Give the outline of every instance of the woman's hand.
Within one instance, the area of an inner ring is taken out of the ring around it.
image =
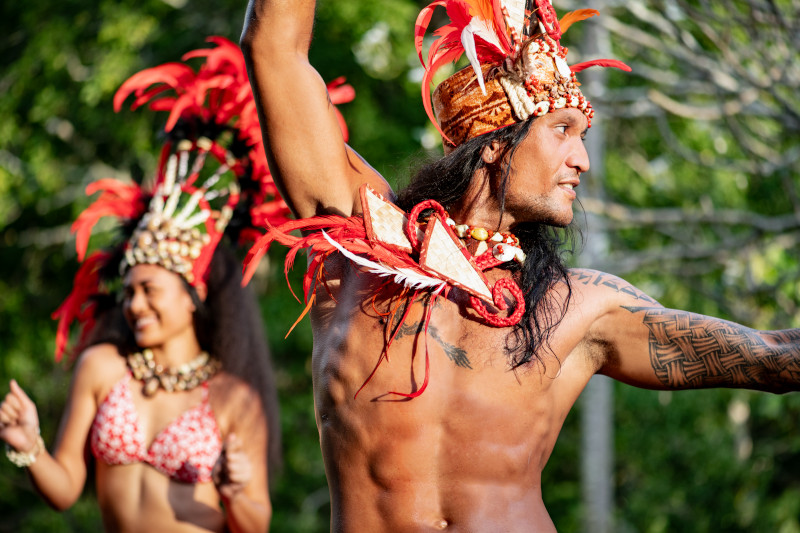
[[[216,487],[223,499],[227,501],[234,497],[245,488],[252,478],[252,464],[243,449],[242,443],[235,434],[230,433],[223,444],[223,448],[212,472],[212,477]]]
[[[35,405],[18,384],[15,380],[11,380],[9,393],[5,397],[0,407],[0,439],[16,450],[25,453],[33,449],[36,444],[39,433],[39,422],[38,413]]]

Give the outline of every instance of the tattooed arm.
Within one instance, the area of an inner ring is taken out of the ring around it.
[[[665,308],[623,280],[600,272],[583,270],[576,272],[572,283],[584,294],[584,305],[593,304],[602,311],[592,323],[588,338],[599,355],[599,372],[624,382],[647,388],[670,389],[687,389],[717,387],[748,388],[780,393],[800,389],[800,330],[759,331],[729,321],[679,310]]]

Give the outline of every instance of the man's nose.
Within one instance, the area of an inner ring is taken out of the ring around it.
[[[568,166],[576,169],[579,173],[583,173],[589,171],[590,165],[589,157],[584,143],[582,139],[577,139],[574,146],[567,161]]]

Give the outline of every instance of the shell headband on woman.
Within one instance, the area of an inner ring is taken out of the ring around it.
[[[422,86],[423,101],[427,114],[442,135],[447,151],[479,135],[566,107],[578,108],[587,116],[590,125],[594,112],[590,103],[581,93],[575,73],[591,66],[616,67],[630,72],[629,66],[617,60],[595,60],[569,66],[566,59],[568,49],[560,45],[560,37],[572,23],[599,14],[595,9],[584,9],[568,13],[559,21],[549,0],[437,0],[422,10],[417,20],[415,32],[415,45],[425,71]],[[430,47],[427,64],[422,58],[422,42],[436,7],[445,7],[451,22],[435,31],[437,38]],[[432,102],[429,88],[434,75],[442,65],[455,61],[465,53],[473,67],[461,70],[448,78],[435,89]]]
[[[240,240],[257,240],[265,224],[280,224],[288,220],[289,208],[280,197],[267,165],[254,99],[247,75],[243,56],[238,46],[223,37],[209,37],[216,47],[192,51],[183,56],[183,60],[204,56],[205,61],[196,72],[187,64],[174,62],[141,71],[124,82],[114,97],[114,110],[119,111],[127,97],[134,95],[133,109],[147,103],[152,110],[170,112],[165,128],[167,135],[153,185],[147,188],[109,178],[98,180],[87,187],[87,194],[102,193],[73,223],[79,262],[83,263],[75,278],[72,291],[52,317],[59,320],[56,343],[56,360],[60,359],[67,345],[70,322],[79,320],[82,338],[92,329],[95,308],[92,295],[104,292],[102,277],[107,277],[113,254],[107,250],[99,250],[86,257],[89,239],[96,223],[101,217],[114,216],[127,226],[136,226],[125,244],[119,268],[120,275],[136,264],[156,264],[180,275],[192,286],[205,285],[213,253],[226,231],[234,243]],[[352,101],[355,91],[340,78],[328,85],[332,103]],[[340,121],[344,135],[347,127]]]

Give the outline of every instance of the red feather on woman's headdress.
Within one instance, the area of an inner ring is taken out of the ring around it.
[[[52,313],[51,318],[59,321],[57,327],[55,357],[56,361],[60,361],[67,347],[69,338],[69,326],[75,319],[81,324],[79,345],[80,345],[94,325],[94,305],[90,300],[93,295],[97,294],[100,286],[100,272],[106,265],[112,254],[102,251],[97,251],[84,261],[75,276],[71,292],[57,310]]]
[[[146,199],[141,189],[137,184],[131,183],[127,184],[111,178],[104,178],[92,183],[87,186],[86,191],[87,197],[98,191],[102,191],[101,195],[85,210],[80,214],[71,227],[71,231],[76,234],[76,249],[79,261],[83,261],[87,250],[91,231],[100,218],[107,216],[112,216],[122,220],[134,220],[140,218],[146,210]]]
[[[238,46],[224,37],[213,36],[206,39],[217,47],[198,49],[184,54],[182,61],[205,57],[204,62],[196,72],[184,63],[168,63],[141,71],[127,80],[114,95],[114,107],[118,112],[129,95],[134,95],[132,110],[149,102],[150,110],[170,112],[164,130],[171,133],[181,119],[230,128],[249,151],[245,154],[235,154],[250,167],[250,178],[260,186],[252,201],[255,217],[254,226],[261,227],[268,223],[278,225],[289,219],[290,210],[280,196],[269,171],[257,111],[242,52]],[[337,78],[327,86],[333,104],[342,104],[353,100],[356,92],[341,78]],[[343,118],[337,109],[341,129],[346,141],[348,132]]]
[[[233,131],[236,138],[247,149],[247,153],[234,155],[244,164],[239,170],[241,175],[249,167],[249,178],[258,184],[253,200],[254,205],[264,206],[271,203],[270,208],[261,210],[261,219],[267,211],[272,224],[288,221],[289,209],[279,195],[268,168],[255,104],[242,53],[238,46],[226,38],[213,36],[206,39],[217,46],[188,52],[181,58],[184,62],[198,57],[206,59],[196,72],[185,63],[168,63],[141,71],[125,81],[114,96],[114,108],[118,112],[127,98],[133,94],[132,110],[147,103],[151,110],[169,112],[164,131],[172,132],[180,120],[206,125],[205,130],[228,128]]]

